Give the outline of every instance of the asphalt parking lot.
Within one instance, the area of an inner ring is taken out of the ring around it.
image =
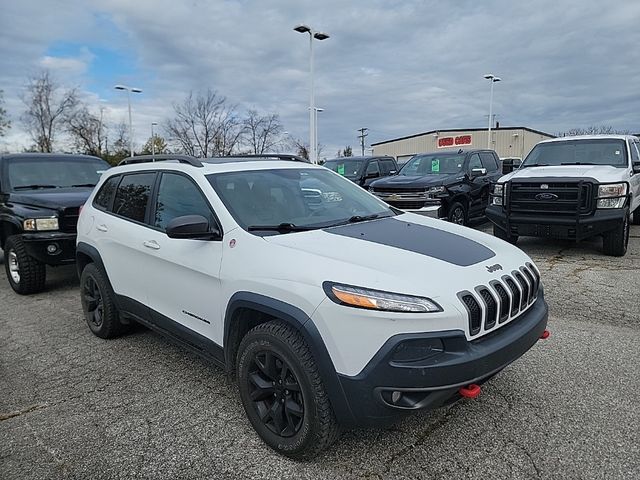
[[[111,342],[94,337],[83,322],[79,300],[78,284],[73,267],[50,269],[47,292],[28,298],[13,294],[3,273],[0,277],[0,479],[205,478],[428,478],[504,478],[623,479],[640,478],[640,412],[638,408],[640,367],[640,227],[633,226],[628,253],[624,258],[604,257],[600,252],[600,239],[577,244],[537,239],[522,239],[518,245],[531,255],[540,267],[551,312],[549,327],[553,334],[486,384],[478,400],[460,402],[446,409],[415,415],[389,429],[347,431],[327,453],[311,463],[297,463],[276,455],[259,440],[246,420],[233,382],[228,381],[222,371],[143,328]]]

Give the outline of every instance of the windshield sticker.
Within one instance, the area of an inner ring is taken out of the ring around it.
[[[431,163],[432,163],[431,168],[432,172],[439,172],[440,170],[440,164],[439,159],[433,159]]]
[[[337,168],[337,173],[344,176],[345,172],[345,165],[343,164],[339,164]]]
[[[616,150],[615,153],[615,155],[620,155],[620,151],[618,150]]]

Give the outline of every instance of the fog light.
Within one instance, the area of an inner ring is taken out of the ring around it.
[[[53,255],[59,252],[59,246],[55,243],[50,243],[52,244],[48,244],[46,248],[48,254]]]
[[[402,395],[403,394],[399,391],[393,391],[391,398],[393,404],[397,403],[400,399]]]

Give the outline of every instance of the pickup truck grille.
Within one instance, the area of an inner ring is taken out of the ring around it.
[[[79,207],[68,207],[70,208],[65,208],[59,218],[59,223],[60,231],[67,233],[77,233],[77,226],[79,215]]]
[[[424,187],[420,188],[393,188],[385,187],[383,188],[374,188],[370,191],[376,196],[390,205],[400,209],[418,209],[423,208],[429,201],[433,201],[431,195],[427,194]]]
[[[468,315],[470,337],[479,337],[496,329],[502,325],[517,318],[522,314],[534,303],[537,298],[540,285],[540,276],[537,270],[530,262],[498,280],[492,281],[487,285],[481,285],[476,287],[474,292],[467,291],[459,292],[458,297],[462,302]]]
[[[507,206],[511,212],[538,214],[544,214],[549,213],[553,214],[566,215],[586,214],[591,212],[594,205],[593,184],[588,182],[518,182],[512,181],[508,189]]]

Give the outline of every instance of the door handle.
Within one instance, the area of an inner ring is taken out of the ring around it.
[[[143,245],[148,248],[156,250],[158,250],[161,248],[159,244],[156,241],[152,240],[151,241],[147,241],[143,242]]]
[[[96,226],[96,229],[102,232],[107,232],[108,230],[107,226],[103,224]]]

